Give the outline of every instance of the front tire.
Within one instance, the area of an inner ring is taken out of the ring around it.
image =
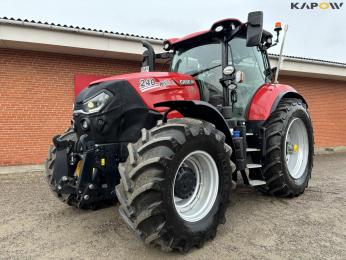
[[[266,191],[261,186],[260,191],[272,195],[284,197],[289,197],[298,196],[303,193],[308,184],[312,172],[314,148],[313,143],[313,130],[310,116],[304,103],[299,99],[283,99],[264,125],[266,132],[266,153],[263,172],[263,175],[267,184]]]
[[[45,162],[45,176],[50,188],[53,192],[59,196],[56,192],[56,184],[54,179],[53,178],[53,172],[55,164],[56,156],[56,148],[54,144],[50,146],[48,152],[48,156]],[[71,129],[69,128],[60,136],[58,137],[62,140],[71,140],[76,142],[77,140],[77,136],[75,132]]]
[[[231,188],[231,174],[234,169],[230,162],[231,149],[225,142],[225,136],[210,123],[194,119],[184,118],[182,119],[173,119],[164,124],[160,124],[150,130],[143,129],[141,139],[135,144],[128,144],[129,156],[126,162],[119,165],[119,169],[121,176],[120,184],[116,187],[117,198],[121,204],[119,208],[120,214],[130,228],[136,232],[146,243],[155,245],[166,251],[177,250],[186,252],[193,247],[200,247],[208,240],[214,237],[219,224],[224,223],[226,206],[229,200],[229,195]],[[201,182],[204,182],[205,190],[199,194],[205,203],[196,196],[202,188]],[[188,203],[195,199],[195,203]],[[198,176],[193,172],[199,172]]]

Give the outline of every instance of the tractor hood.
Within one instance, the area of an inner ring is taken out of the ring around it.
[[[142,128],[150,128],[154,125],[156,121],[162,117],[161,113],[168,109],[163,107],[155,108],[154,104],[165,101],[186,100],[200,100],[199,89],[193,77],[182,74],[163,72],[147,72],[145,73],[136,73],[116,76],[107,78],[93,82],[86,88],[80,92],[76,99],[73,114],[74,129],[76,130],[78,137],[86,134],[96,143],[119,142],[133,142],[137,140]]]
[[[98,87],[102,83],[112,81],[127,81],[134,89],[142,99],[149,109],[159,110],[152,105],[159,102],[175,100],[200,100],[200,95],[198,87],[194,78],[190,75],[171,72],[141,72],[139,73],[135,73],[119,75],[106,78],[92,82],[88,88]]]

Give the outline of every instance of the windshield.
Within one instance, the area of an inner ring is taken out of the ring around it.
[[[221,47],[220,43],[211,43],[209,44],[203,45],[195,47],[188,49],[178,49],[175,54],[172,63],[172,70],[176,72],[184,73],[189,74],[193,74],[199,71],[219,64],[221,65]]]
[[[189,74],[195,77],[200,89],[202,100],[206,101],[216,106],[221,106],[223,93],[222,86],[219,80],[222,76],[222,68],[221,64],[222,54],[220,41],[206,44],[187,49],[181,48],[176,51],[172,61],[171,70],[175,72]],[[251,100],[254,94],[261,85],[266,82],[265,69],[262,53],[255,47],[246,47],[246,40],[243,38],[233,38],[229,44],[229,65],[233,65],[235,69],[244,72],[245,76],[244,82],[237,84],[238,100],[234,107],[234,117],[244,119],[247,105]]]
[[[175,72],[189,74],[194,76],[199,86],[201,91],[201,95],[204,96],[202,99],[215,105],[222,104],[222,86],[219,80],[222,74],[221,59],[221,44],[218,42],[202,45],[198,46],[188,49],[181,48],[176,51],[172,61],[171,70]]]

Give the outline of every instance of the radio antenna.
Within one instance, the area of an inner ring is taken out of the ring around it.
[[[281,45],[279,57],[277,66],[277,70],[276,71],[274,83],[276,84],[279,83],[278,80],[278,78],[280,70],[281,67],[283,62],[283,58],[282,55],[285,41],[286,35],[286,33],[288,29],[288,24],[286,24],[284,28],[284,32],[283,39]]]

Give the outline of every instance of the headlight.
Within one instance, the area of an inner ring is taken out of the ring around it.
[[[110,98],[110,94],[108,94],[104,92],[103,92],[83,103],[83,107],[82,110],[86,113],[92,113],[99,112],[107,103]]]

